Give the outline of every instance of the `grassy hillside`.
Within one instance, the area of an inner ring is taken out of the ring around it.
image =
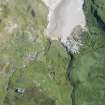
[[[69,83],[66,79],[66,70],[68,65],[67,61],[68,63],[70,59],[63,47],[57,42],[52,42],[51,46],[49,50],[46,54],[47,55],[43,56],[40,60],[35,60],[33,61],[28,65],[24,68],[17,69],[10,78],[9,81],[8,88],[8,92],[6,96],[4,101],[4,105],[14,105],[15,102],[15,105],[54,105],[68,105],[71,103],[70,96],[70,90],[72,90],[72,88]],[[16,88],[20,88],[19,87],[26,90],[25,91],[23,94],[16,93]]]
[[[84,10],[86,17],[88,31],[81,34],[84,34],[83,41],[84,46],[81,49],[79,54],[72,55],[67,53],[66,49],[62,46],[60,42],[56,41],[51,41],[44,37],[44,29],[47,24],[47,17],[48,11],[47,9],[41,0],[8,0],[0,0],[0,105],[105,105],[105,56],[105,5],[104,0],[85,0]]]
[[[70,84],[67,79],[66,72],[70,58],[63,46],[58,42],[54,41],[54,42],[49,41],[48,39],[44,37],[44,30],[46,26],[47,22],[47,17],[48,11],[47,9],[41,0],[10,0],[8,1],[4,0],[0,0],[0,105],[66,105],[64,104],[68,105],[72,102],[71,101],[70,95],[72,90],[72,86],[70,86]],[[18,88],[24,90],[24,93],[20,93],[15,90],[18,89]]]
[[[87,22],[88,32],[84,33],[85,36],[84,41],[84,46],[81,50],[79,55],[75,55],[73,61],[72,67],[72,71],[70,75],[70,79],[72,82],[73,88],[74,86],[72,93],[72,97],[74,105],[104,105],[105,103],[105,26],[105,18],[104,0],[85,0],[84,9],[84,10],[86,17]]]

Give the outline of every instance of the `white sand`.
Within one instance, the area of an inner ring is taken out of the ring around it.
[[[71,34],[75,26],[76,27],[78,25],[82,25],[80,26],[85,27],[86,23],[84,14],[83,10],[82,6],[83,7],[84,0],[43,0],[45,4],[46,4],[49,9],[48,20],[48,24],[46,29],[45,30],[45,35],[51,39],[54,40],[58,40],[58,38],[60,38],[62,42],[66,43],[66,40],[69,35],[70,37],[70,32]]]

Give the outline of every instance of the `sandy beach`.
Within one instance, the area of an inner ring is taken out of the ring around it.
[[[65,41],[72,31],[77,25],[81,25],[83,27],[86,25],[85,18],[82,7],[83,7],[84,0],[43,0],[46,5],[49,9],[48,20],[48,24],[46,29],[45,30],[45,35],[51,39],[54,40],[58,40],[56,39],[61,38],[61,40],[65,42]]]

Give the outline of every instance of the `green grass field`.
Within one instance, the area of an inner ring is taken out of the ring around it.
[[[105,103],[105,77],[104,79],[105,75],[105,32],[104,28],[105,24],[104,13],[104,0],[85,0],[84,9],[85,15],[86,15],[88,31],[87,33],[84,33],[84,46],[81,50],[79,55],[74,56],[73,64],[72,67],[72,71],[70,75],[70,78],[73,84],[74,88],[73,94],[74,102],[75,105],[104,105]]]
[[[105,5],[104,0],[85,0],[84,10],[86,17],[88,31],[83,33],[84,34],[83,38],[83,46],[81,49],[79,54],[74,54],[72,55],[66,51],[59,41],[51,41],[44,37],[44,30],[47,24],[47,17],[48,11],[47,9],[41,0],[12,0],[8,3],[4,0],[0,0],[0,105],[105,105],[105,45],[105,13],[104,15],[105,10],[104,5]],[[24,90],[22,94],[15,91],[18,87]]]
[[[57,42],[52,42],[51,46],[49,50],[45,56],[42,57],[44,57],[43,59],[45,60],[34,61],[24,68],[16,70],[16,72],[14,72],[9,81],[8,89],[9,88],[6,98],[5,97],[4,105],[11,105],[14,103],[17,105],[23,105],[24,102],[24,105],[33,105],[34,102],[35,104],[36,105],[55,105],[55,104],[59,105],[63,105],[67,104],[67,105],[71,103],[70,96],[72,89],[72,88],[70,85],[69,81],[67,81],[66,74],[66,70],[68,66],[68,63],[70,59],[63,47]],[[26,91],[23,95],[16,94],[15,89],[17,88],[20,87],[27,90]],[[52,104],[47,103],[52,100]],[[31,99],[30,100],[29,102],[27,98]],[[47,98],[49,99],[46,99]]]
[[[67,73],[66,75],[68,65],[70,60],[70,56],[67,53],[65,49],[60,43],[55,41],[50,42],[47,38],[44,37],[43,33],[45,28],[47,24],[47,17],[48,11],[47,9],[41,1],[42,0],[10,0],[12,1],[7,3],[2,1],[1,0],[0,5],[3,11],[1,11],[0,16],[2,20],[1,19],[0,30],[0,63],[0,70],[1,68],[0,75],[0,105],[64,105],[68,105],[72,103],[70,96],[72,89],[72,87],[67,79]],[[16,88],[20,88],[25,89],[25,90],[24,94],[20,94],[15,92]],[[11,29],[13,25],[17,24],[15,25],[17,25],[16,29]]]

